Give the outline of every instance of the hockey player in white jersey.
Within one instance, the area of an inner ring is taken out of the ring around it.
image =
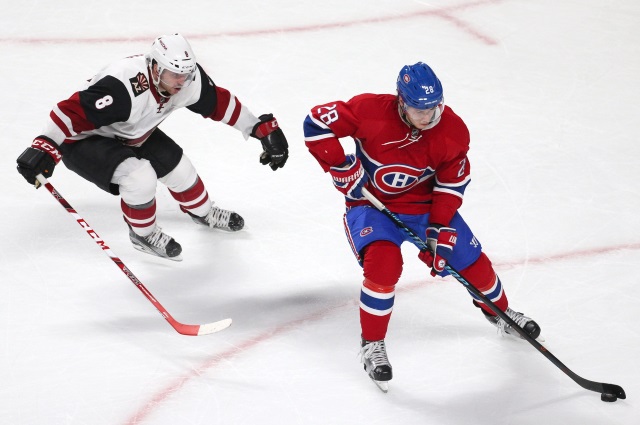
[[[158,180],[165,185],[182,210],[198,224],[230,231],[243,229],[244,221],[240,214],[219,208],[211,199],[195,168],[180,146],[157,127],[174,111],[184,107],[203,116],[236,128],[247,140],[250,136],[261,141],[263,150],[259,161],[275,170],[284,166],[288,158],[288,143],[273,114],[265,114],[257,117],[230,92],[214,83],[199,64],[188,41],[178,33],[157,37],[148,54],[129,57],[108,65],[69,98],[60,102],[53,108],[43,131],[17,159],[19,173],[30,183],[37,185],[36,175],[51,176],[57,163],[62,160],[66,167],[111,194],[120,195],[123,217],[129,228],[130,239],[136,249],[171,260],[181,261],[182,246],[156,224],[156,186]]]

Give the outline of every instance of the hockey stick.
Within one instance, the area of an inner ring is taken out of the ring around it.
[[[581,377],[572,371],[567,367],[536,340],[530,336],[507,315],[503,312],[489,299],[485,295],[472,285],[456,270],[447,264],[445,270],[467,289],[479,298],[497,315],[507,323],[557,367],[583,388],[600,393],[602,401],[613,401],[617,398],[626,399],[626,394],[622,387],[613,384],[601,383],[588,380]],[[362,192],[366,199],[390,219],[411,238],[412,242],[423,252],[430,249],[426,243],[412,230],[403,223],[396,214],[392,212],[364,187]]]
[[[44,186],[66,211],[74,217],[78,223],[105,253],[109,257],[156,308],[171,326],[180,334],[192,336],[199,336],[214,333],[225,329],[231,325],[232,319],[224,319],[216,322],[200,325],[183,324],[175,320],[167,311],[144,286],[140,281],[111,250],[105,242],[73,208],[66,200],[48,181],[44,176],[38,174],[36,178],[40,184]]]

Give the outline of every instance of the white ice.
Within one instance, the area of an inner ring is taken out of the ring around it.
[[[640,290],[637,267],[640,262],[640,143],[637,136],[640,116],[640,3],[636,1],[469,0],[269,1],[68,1],[3,0],[0,17],[0,80],[3,84],[0,129],[2,139],[0,237],[0,425],[251,424],[632,425],[640,419]],[[604,404],[597,393],[583,389],[527,343],[499,338],[455,279],[432,280],[412,245],[404,244],[405,266],[386,343],[395,375],[385,395],[369,381],[357,359],[359,340],[358,297],[362,277],[342,230],[343,200],[303,145],[302,122],[311,106],[368,92],[393,93],[399,68],[422,59],[431,65],[443,81],[447,103],[468,123],[472,136],[472,182],[461,210],[498,270],[513,308],[532,316],[542,326],[545,346],[574,372],[589,380],[622,385],[629,398]],[[55,103],[71,95],[83,80],[114,59],[146,51],[155,36],[178,31],[189,37],[200,62],[218,84],[232,91],[257,114],[274,112],[289,139],[291,155],[286,167],[276,173],[258,164],[259,142],[243,140],[240,133],[184,110],[174,114],[161,127],[185,148],[218,205],[241,212],[248,225],[240,234],[209,232],[186,219],[163,187],[158,188],[159,222],[184,248],[184,262],[176,263],[153,258],[132,249],[117,200],[59,165],[50,181],[176,319],[186,323],[204,323],[231,317],[234,325],[220,333],[196,338],[178,335],[47,191],[30,188],[15,170],[15,159],[38,133]]]

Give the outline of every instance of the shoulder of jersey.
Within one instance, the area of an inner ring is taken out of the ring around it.
[[[362,118],[367,118],[383,119],[389,117],[392,112],[395,119],[397,109],[396,102],[396,96],[389,94],[376,94],[366,93],[354,97],[349,101],[349,105],[354,112]]]
[[[442,116],[441,121],[434,129],[440,131],[448,133],[453,136],[450,139],[468,147],[470,140],[470,133],[465,123],[450,107],[446,106]]]
[[[134,98],[143,94],[149,90],[150,84],[146,62],[144,55],[137,55],[118,60],[110,64],[99,73],[103,76],[109,75],[121,81]]]
[[[382,103],[395,102],[396,95],[386,94],[382,94],[365,93],[354,96],[349,102],[352,103]]]
[[[459,125],[465,126],[464,122],[449,106],[445,105],[445,110],[443,111],[442,118],[442,122],[446,122],[452,125],[457,126],[461,126]]]

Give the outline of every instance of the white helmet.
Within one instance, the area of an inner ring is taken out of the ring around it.
[[[154,60],[158,65],[158,80],[152,72],[151,75],[154,83],[157,89],[160,81],[160,77],[165,70],[181,75],[188,74],[187,82],[193,81],[197,67],[195,55],[190,45],[182,35],[177,33],[170,35],[163,35],[155,39],[152,44],[150,52],[145,55],[148,67],[152,70]]]

